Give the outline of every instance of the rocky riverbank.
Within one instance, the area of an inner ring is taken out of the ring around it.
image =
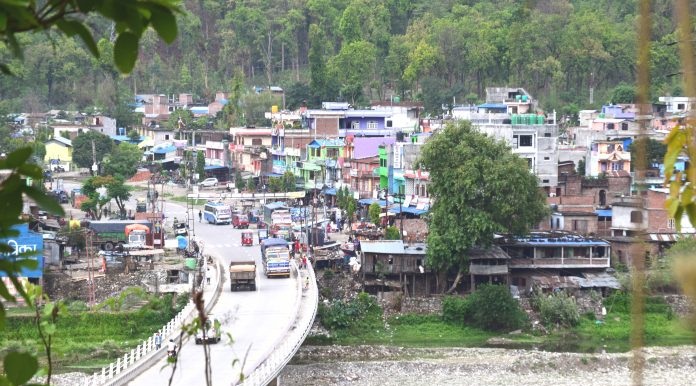
[[[432,385],[523,385],[548,386],[579,385],[632,385],[631,353],[598,354],[564,353],[486,348],[398,348],[379,346],[346,347],[342,346],[306,346],[301,348],[291,363],[281,374],[280,380],[283,385],[377,385],[383,386]],[[696,385],[696,346],[681,346],[668,348],[644,348],[644,385]]]

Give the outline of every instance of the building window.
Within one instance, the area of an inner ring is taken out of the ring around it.
[[[675,229],[675,219],[671,218],[669,218],[667,222],[667,227],[670,229]]]
[[[519,138],[519,146],[522,147],[531,147],[532,145],[532,135],[520,135]]]
[[[547,133],[549,132],[545,133],[544,132],[544,137],[551,137],[551,133]]]
[[[360,122],[358,121],[352,121],[351,124],[351,129],[358,130],[356,129],[360,129]]]
[[[327,158],[334,159],[336,159],[338,156],[338,149],[330,148],[332,149],[327,149]]]
[[[261,146],[262,144],[262,139],[256,138],[254,139],[252,139],[252,146]]]
[[[367,129],[377,129],[378,127],[378,125],[376,121],[368,121],[367,124]]]
[[[631,223],[642,223],[642,212],[640,211],[631,211],[630,215],[630,219]]]
[[[610,153],[614,152],[614,144],[608,144],[606,149],[606,153]]]
[[[393,124],[392,120],[387,120],[386,123],[386,127],[391,128]]]
[[[628,123],[624,122],[622,123],[621,124],[621,129],[625,131],[629,130],[628,129]]]
[[[164,138],[165,140],[169,140],[170,138],[169,134],[165,134]]]
[[[614,123],[608,123],[607,125],[607,129],[610,130],[614,130]]]
[[[544,160],[548,160],[546,161],[550,160],[550,157],[544,157]]]
[[[684,110],[685,108],[685,104],[683,103],[678,103],[677,106],[677,110]]]
[[[611,164],[613,172],[614,171],[623,170],[623,161],[619,161],[621,162],[616,162]]]

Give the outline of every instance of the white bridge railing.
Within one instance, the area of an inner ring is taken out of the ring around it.
[[[270,350],[263,356],[264,360],[260,363],[255,365],[253,369],[249,374],[245,374],[245,378],[241,385],[246,386],[265,386],[275,379],[295,354],[306,338],[314,322],[318,306],[318,290],[315,275],[312,265],[308,260],[305,274],[309,276],[309,286],[303,290],[305,281],[300,274],[302,272],[293,261],[293,267],[298,273],[297,288],[298,306],[294,320],[288,325],[287,334],[280,344]]]
[[[314,322],[318,306],[318,290],[314,271],[311,263],[307,261],[307,270],[300,270],[293,260],[292,266],[296,276],[296,303],[295,317],[291,319],[285,328],[287,334],[278,345],[269,349],[258,363],[254,364],[251,371],[245,375],[242,385],[247,386],[265,386],[278,376],[285,366],[292,358],[304,341]],[[81,384],[85,386],[110,385],[117,385],[124,384],[146,368],[152,365],[163,351],[169,339],[178,337],[183,324],[190,323],[195,315],[195,305],[190,301],[169,323],[161,328],[163,346],[158,350],[155,345],[154,335],[150,337],[131,351],[87,378]],[[222,269],[218,265],[217,274],[218,283],[220,283]],[[309,277],[309,285],[304,289],[306,279],[303,279],[302,272]],[[206,309],[212,305],[214,301],[206,303]],[[220,291],[215,291],[218,296]]]
[[[162,346],[158,349],[155,344],[155,334],[151,336],[135,348],[107,366],[103,367],[101,371],[87,377],[81,384],[85,386],[110,385],[119,385],[124,384],[157,360],[166,348],[166,343],[170,338],[177,340],[184,324],[190,323],[196,316],[194,303],[191,301],[171,320],[164,326],[160,330]],[[208,312],[213,305],[220,292],[221,286],[217,286],[210,299],[206,299],[205,308]],[[216,283],[220,283],[222,269],[218,263],[216,271]]]

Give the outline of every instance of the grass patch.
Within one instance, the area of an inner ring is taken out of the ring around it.
[[[169,200],[177,202],[186,203],[187,203],[188,197],[186,196],[172,196]],[[194,199],[190,201],[192,201],[193,205],[204,205],[208,201],[205,199]]]
[[[345,330],[339,329],[332,331],[331,338],[320,337],[307,343],[316,344],[361,345],[359,344],[388,345],[410,347],[470,347],[483,346],[488,338],[496,335],[479,329],[455,325],[444,322],[439,315],[414,315],[408,314],[388,318],[385,323],[381,320],[370,328],[353,329]]]
[[[56,371],[61,372],[79,370],[87,370],[91,372],[109,363],[138,345],[169,321],[175,315],[179,308],[172,300],[171,294],[158,298],[151,297],[147,304],[138,310],[122,312],[103,312],[89,311],[71,312],[58,318],[56,332],[53,339],[53,358]],[[0,332],[0,358],[9,351],[15,349],[36,354],[41,363],[45,364],[45,359],[33,316],[24,314],[7,316],[5,329]]]

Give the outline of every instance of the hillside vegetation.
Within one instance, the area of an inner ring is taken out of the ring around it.
[[[287,107],[294,108],[304,101],[315,107],[323,100],[342,100],[358,105],[377,99],[420,100],[429,113],[440,114],[442,104],[483,101],[485,87],[511,85],[524,87],[543,103],[541,108],[566,112],[589,107],[589,88],[594,87],[594,106],[611,101],[628,102],[632,100],[636,57],[637,2],[633,0],[491,0],[485,1],[463,0],[253,0],[239,1],[183,0],[183,11],[178,17],[179,37],[171,46],[158,40],[153,30],[143,40],[138,62],[132,74],[122,77],[111,63],[112,25],[96,19],[86,21],[99,37],[100,59],[94,59],[80,41],[49,32],[18,35],[26,48],[24,60],[8,63],[16,76],[0,76],[0,112],[41,112],[51,108],[67,110],[98,111],[117,117],[121,126],[135,123],[129,108],[134,93],[192,93],[195,99],[208,103],[217,91],[248,90],[250,85],[284,87]],[[667,76],[680,71],[674,28],[672,0],[653,1],[652,96],[680,93],[678,77]],[[227,124],[241,123],[242,114],[230,114]],[[0,45],[0,56],[10,57],[7,47]]]

